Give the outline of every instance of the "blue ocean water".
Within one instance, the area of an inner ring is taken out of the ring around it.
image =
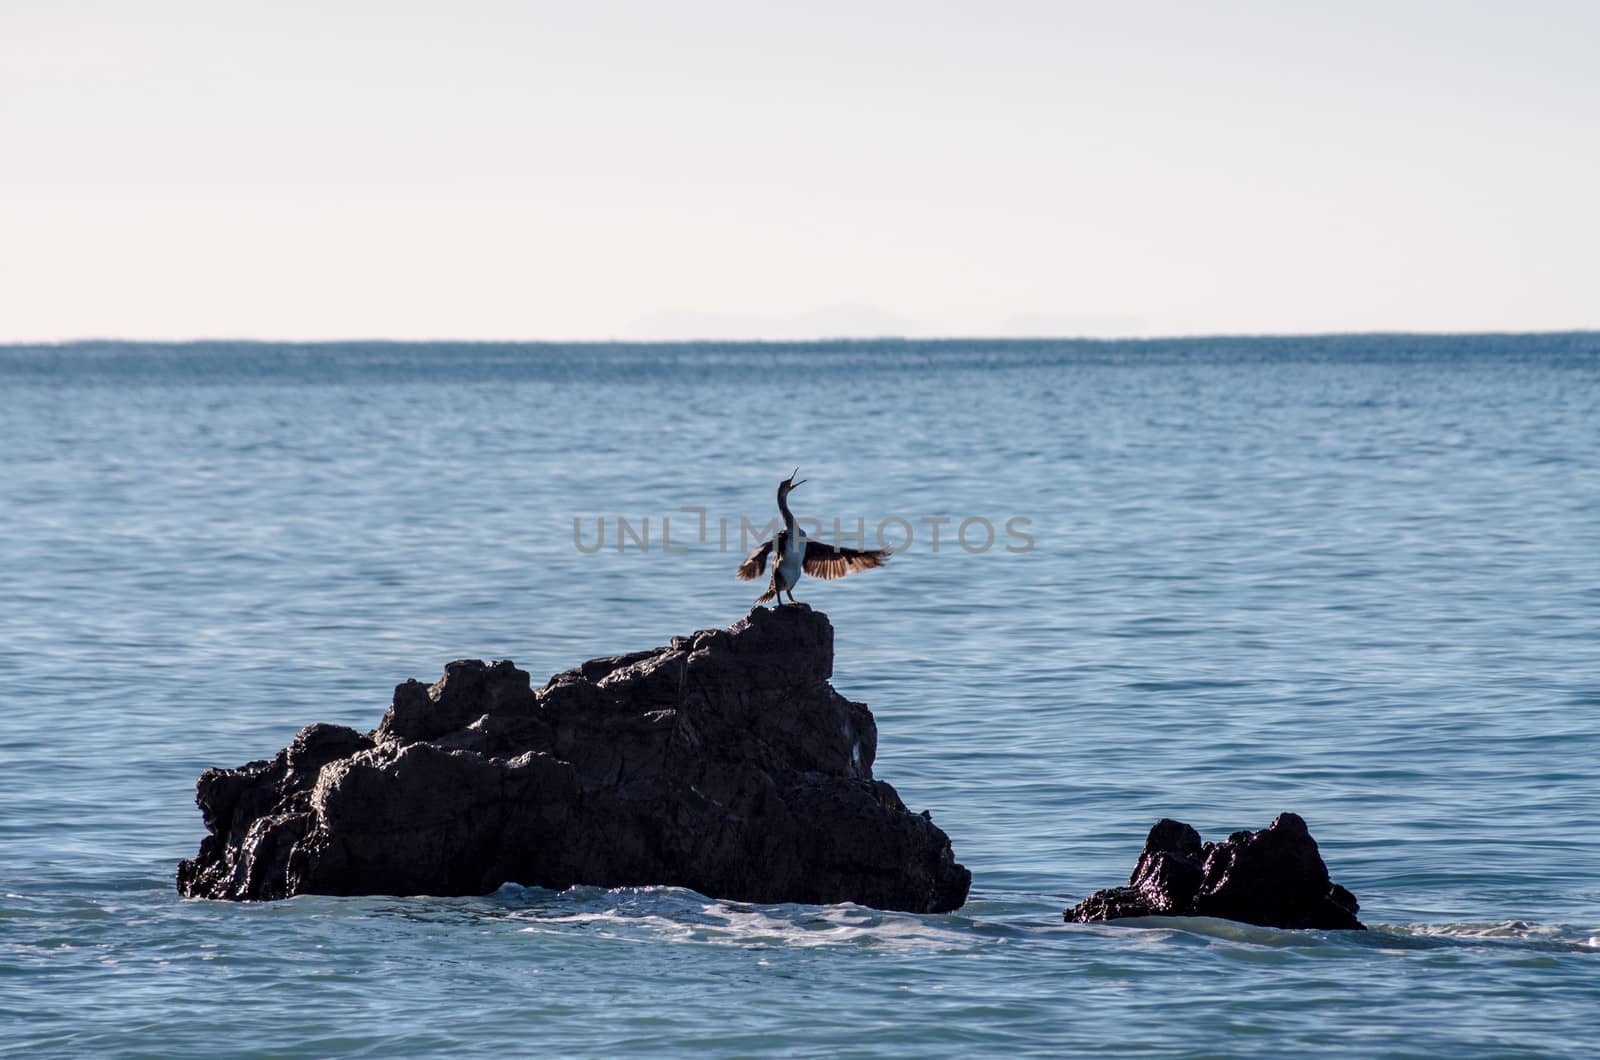
[[[1149,342],[878,342],[805,345],[97,344],[0,348],[0,1053],[137,1055],[694,1054],[1593,1055],[1600,1014],[1600,333],[1536,336],[1263,338]],[[540,891],[511,887],[481,898],[320,898],[250,905],[179,900],[172,873],[203,835],[192,787],[202,769],[269,756],[313,720],[375,726],[397,681],[435,678],[451,658],[511,658],[535,676],[740,618],[758,590],[734,580],[740,519],[765,524],[777,480],[799,465],[797,514],[910,541],[887,569],[797,591],[836,625],[836,687],[873,708],[881,732],[877,774],[948,831],[975,880],[969,905],[947,916],[725,902],[674,889]],[[1358,895],[1369,933],[1278,931],[1204,920],[1066,926],[1060,910],[1094,889],[1122,881],[1157,817],[1185,819],[1213,839],[1286,810],[1305,816],[1335,877]]]

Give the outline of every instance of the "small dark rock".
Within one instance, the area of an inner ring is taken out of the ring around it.
[[[1283,813],[1261,832],[1238,831],[1221,843],[1202,843],[1196,830],[1185,824],[1164,818],[1153,827],[1127,886],[1101,890],[1065,913],[1065,920],[1084,922],[1159,915],[1211,916],[1265,926],[1288,928],[1361,929],[1356,898],[1345,888],[1332,882],[1314,839],[1298,814]]]
[[[513,882],[543,887],[673,885],[746,902],[856,903],[917,912],[943,912],[963,905],[971,878],[927,813],[908,812],[892,787],[872,776],[878,734],[871,712],[832,689],[833,629],[825,616],[802,604],[755,612],[729,630],[702,631],[655,650],[592,660],[532,691],[528,675],[508,662],[456,661],[435,684],[401,683],[380,726],[368,735],[334,725],[310,725],[278,756],[233,770],[209,770],[198,780],[197,797],[208,832],[195,859],[180,863],[176,885],[186,896],[246,900],[301,894],[476,894]]]

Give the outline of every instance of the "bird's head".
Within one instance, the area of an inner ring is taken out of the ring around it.
[[[791,490],[808,480],[797,480],[798,470],[798,466],[792,475],[778,485],[778,496],[781,502],[788,494]]]

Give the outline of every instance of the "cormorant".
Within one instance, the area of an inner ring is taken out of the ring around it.
[[[792,592],[803,573],[826,580],[840,578],[854,572],[882,566],[891,557],[888,550],[858,550],[808,540],[787,505],[788,493],[807,480],[796,480],[797,468],[794,473],[778,485],[777,502],[785,524],[774,537],[756,548],[737,568],[736,575],[740,580],[753,580],[763,573],[770,556],[776,551],[768,591],[756,599],[757,605],[776,598],[778,607],[783,603],[782,594],[787,592],[790,602],[796,602]]]

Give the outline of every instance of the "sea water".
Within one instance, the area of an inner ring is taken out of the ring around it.
[[[0,349],[0,1052],[22,1055],[789,1054],[1594,1055],[1600,1028],[1600,334],[1528,336],[1258,338],[1147,342],[875,342],[804,345],[88,344]],[[172,874],[205,833],[192,795],[200,771],[270,756],[312,721],[374,727],[395,684],[463,657],[511,658],[535,677],[740,619],[760,589],[731,575],[797,464],[796,514],[901,549],[889,567],[797,590],[836,626],[835,687],[872,707],[880,730],[876,774],[948,832],[974,886],[959,912],[922,916],[845,906],[750,905],[668,888],[552,892],[509,886],[485,897],[306,897],[259,905],[180,900]],[[1152,822],[1175,816],[1215,839],[1288,810],[1304,815],[1335,878],[1359,896],[1368,933],[1275,930],[1202,919],[1069,926],[1061,911],[1091,891],[1124,881]]]

